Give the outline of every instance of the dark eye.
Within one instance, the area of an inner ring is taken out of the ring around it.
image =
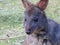
[[[36,18],[35,17],[34,22],[38,22],[38,18]]]
[[[24,20],[27,21],[27,19]]]

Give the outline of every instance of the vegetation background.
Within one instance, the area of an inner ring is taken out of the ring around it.
[[[24,36],[25,36],[23,23],[24,15],[24,8],[22,4],[21,0],[0,0],[0,45],[22,45],[22,44],[24,40]],[[47,17],[52,19],[56,21],[58,23],[60,23],[60,0],[49,0],[49,3],[47,9],[45,10]],[[28,0],[32,2],[33,3],[35,3],[40,0]]]

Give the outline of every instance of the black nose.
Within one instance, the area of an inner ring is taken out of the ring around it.
[[[26,34],[30,35],[31,34],[31,30],[30,29],[26,31]]]

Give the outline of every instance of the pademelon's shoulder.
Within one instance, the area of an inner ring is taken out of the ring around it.
[[[54,35],[52,34],[55,34],[56,37],[55,38],[60,41],[60,24],[51,19],[48,19],[48,22],[50,33],[53,37]]]
[[[60,24],[58,23],[52,19],[48,19],[48,27],[50,31],[51,35],[53,32],[56,32],[56,34],[60,32]]]
[[[52,19],[47,18],[49,19],[47,19],[49,25],[53,26],[57,26],[60,25],[60,24]]]

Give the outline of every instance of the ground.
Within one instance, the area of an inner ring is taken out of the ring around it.
[[[24,8],[22,4],[21,0],[0,0],[0,45],[22,45],[22,44],[24,40],[24,36],[25,36],[23,22],[24,16],[23,11],[24,13]],[[52,19],[58,23],[60,23],[60,0],[49,0],[49,3],[47,9],[45,10],[47,17]],[[38,1],[34,0],[30,0],[32,3],[36,3]]]

